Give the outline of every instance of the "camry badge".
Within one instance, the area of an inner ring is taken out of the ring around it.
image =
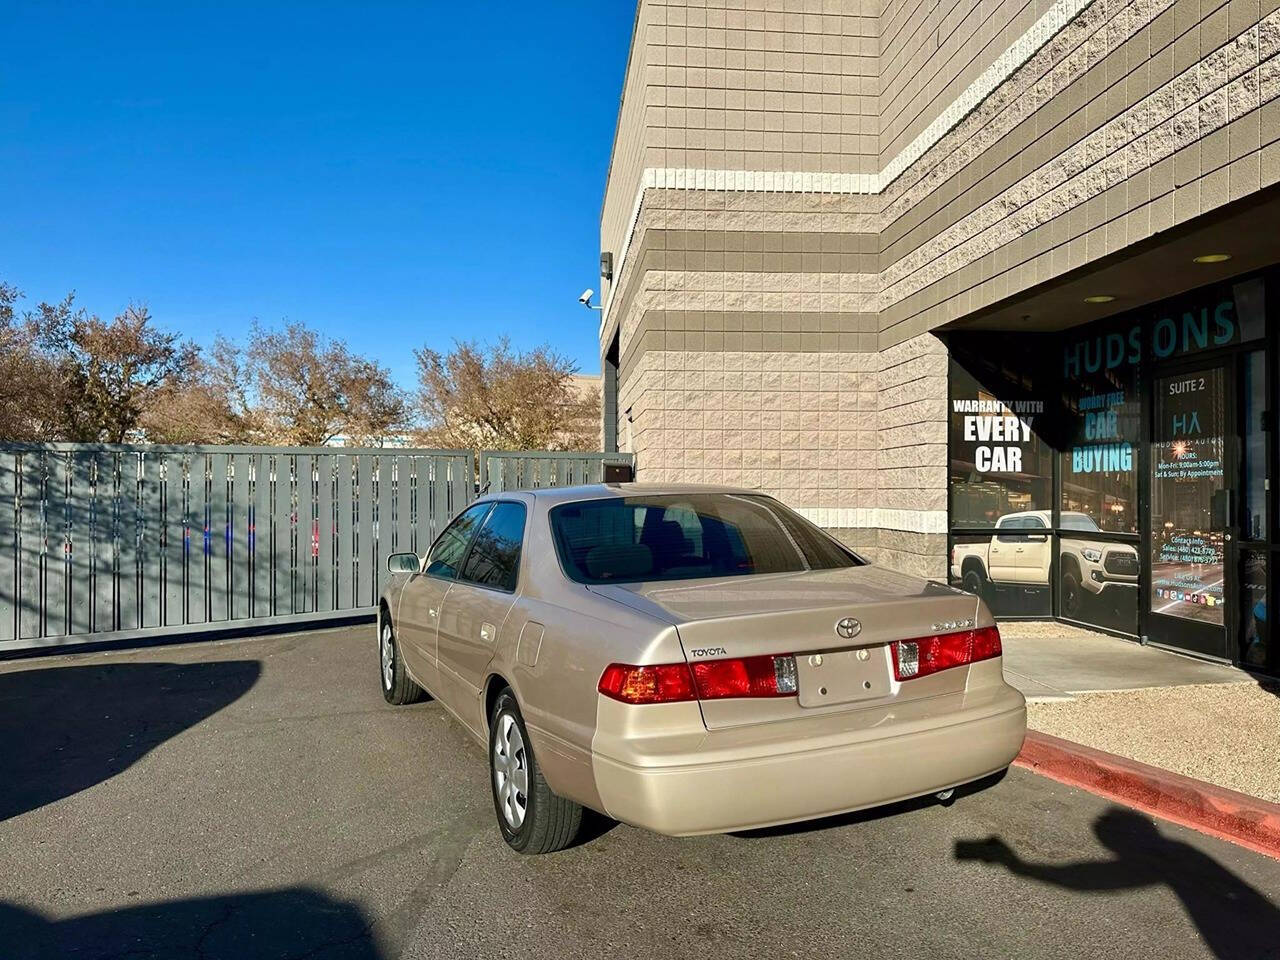
[[[837,634],[844,639],[851,639],[857,636],[861,631],[861,623],[856,619],[847,617],[838,621],[835,627]]]

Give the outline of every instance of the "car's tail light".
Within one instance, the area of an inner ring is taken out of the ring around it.
[[[622,702],[636,704],[678,702],[697,699],[693,684],[693,678],[687,663],[638,666],[614,663],[608,666],[602,675],[598,685],[599,692]]]
[[[935,635],[895,642],[891,646],[896,680],[901,681],[922,677],[946,669],[1000,656],[1002,651],[1000,637],[996,626]]]
[[[633,704],[665,703],[709,699],[778,697],[795,695],[797,691],[797,673],[794,657],[789,655],[766,655],[746,658],[700,661],[692,664],[684,663],[640,666],[614,663],[605,668],[598,685],[599,692],[621,702]]]

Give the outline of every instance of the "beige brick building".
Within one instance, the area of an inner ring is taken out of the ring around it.
[[[1043,610],[1029,600],[1012,612],[1095,620],[1072,597],[1064,524],[1078,512],[1142,561],[1133,619],[1126,613],[1111,628],[1185,646],[1175,635],[1194,618],[1158,612],[1161,518],[1143,515],[1155,482],[1155,382],[1186,350],[1162,353],[1161,309],[1179,316],[1178,296],[1250,275],[1263,292],[1280,257],[1280,11],[1276,0],[640,0],[601,215],[605,442],[636,453],[641,476],[751,486],[776,494],[883,564],[935,577],[962,577],[948,552],[984,527],[992,545],[1001,516],[1042,509],[1054,550]],[[1219,537],[1223,647],[1201,652],[1235,660],[1247,626],[1241,589],[1271,580],[1274,513],[1235,541],[1255,543],[1263,572],[1241,575]],[[1068,383],[1058,358],[1075,348],[1073,338],[1107,347],[1106,330],[1134,326],[1134,384]],[[1223,375],[1227,454],[1241,462],[1260,443],[1275,461],[1269,432],[1260,441],[1237,411],[1254,358],[1215,334],[1206,361],[1231,368]],[[1049,404],[1011,469],[959,448],[988,428],[975,420]],[[1131,457],[1125,474],[1084,475],[1091,453],[1074,453],[1078,419],[1080,436],[1101,416]],[[1262,311],[1254,346],[1264,407],[1274,407],[1274,338],[1263,293],[1238,292],[1230,309]],[[1247,497],[1243,467],[1224,468],[1220,488]],[[998,405],[958,420],[966,396]],[[984,571],[982,590],[1001,586],[995,571]],[[1201,490],[1206,519],[1217,488]],[[1182,331],[1199,348],[1199,328]]]

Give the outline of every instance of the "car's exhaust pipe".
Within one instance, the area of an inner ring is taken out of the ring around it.
[[[945,802],[951,800],[954,794],[954,788],[944,790],[936,793],[936,799],[941,802]]]

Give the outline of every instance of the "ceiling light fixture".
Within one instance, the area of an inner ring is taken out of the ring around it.
[[[1084,298],[1084,303],[1095,304],[1103,304],[1112,302],[1117,298],[1112,295],[1093,295]]]
[[[1225,262],[1231,259],[1231,255],[1224,253],[1203,254],[1193,258],[1193,262],[1200,264],[1215,264]]]

